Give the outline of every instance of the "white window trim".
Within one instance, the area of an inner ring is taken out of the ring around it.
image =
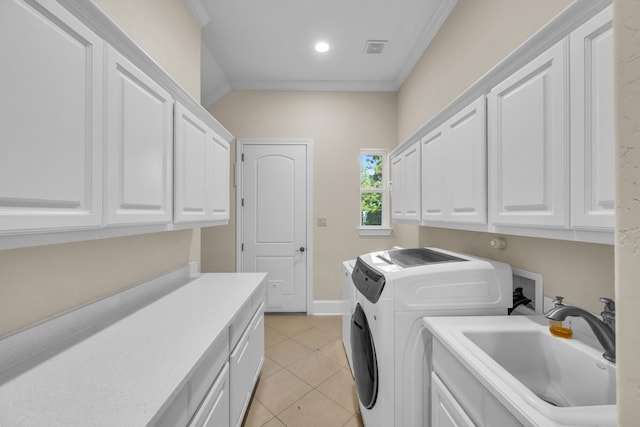
[[[358,169],[360,172],[361,160],[362,155],[375,155],[382,156],[383,160],[382,179],[382,184],[381,189],[363,191],[361,187],[359,189],[359,226],[357,228],[359,235],[390,235],[393,230],[390,226],[389,219],[389,160],[389,155],[386,150],[378,149],[361,149],[358,158]],[[361,201],[362,194],[368,192],[382,193],[382,224],[379,226],[365,226],[361,225],[362,218]]]

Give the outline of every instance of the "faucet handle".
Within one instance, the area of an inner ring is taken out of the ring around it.
[[[606,305],[601,313],[603,321],[611,327],[615,329],[615,304],[613,300],[609,298],[603,297],[599,300]]]
[[[552,302],[555,306],[563,305],[563,303],[564,297],[560,296],[555,296]]]
[[[604,311],[606,312],[615,313],[615,304],[614,300],[604,297],[600,297],[600,301],[605,304]]]

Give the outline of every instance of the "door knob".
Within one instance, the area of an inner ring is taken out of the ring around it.
[[[300,247],[297,251],[297,252],[304,253],[306,249],[304,248],[306,247]]]

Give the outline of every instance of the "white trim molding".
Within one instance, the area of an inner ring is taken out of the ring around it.
[[[344,300],[313,300],[313,309],[312,313],[307,314],[320,315],[344,315],[347,309],[345,308],[348,306],[348,302]]]

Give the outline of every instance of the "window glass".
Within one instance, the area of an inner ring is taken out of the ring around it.
[[[360,157],[360,227],[364,229],[367,228],[388,228],[387,209],[387,202],[388,198],[387,193],[387,152],[379,150],[362,150]]]

